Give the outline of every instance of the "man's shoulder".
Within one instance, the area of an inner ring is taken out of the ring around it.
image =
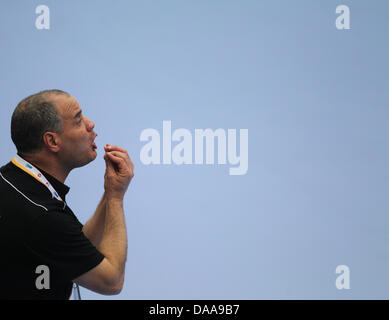
[[[0,167],[0,186],[1,194],[5,195],[11,192],[19,190],[18,186],[19,187],[23,185],[26,185],[26,181],[29,182],[28,180],[16,166],[10,162]]]
[[[8,218],[7,220],[11,223],[12,221],[16,223],[31,223],[36,219],[49,214],[63,214],[53,218],[61,219],[63,216],[64,208],[66,205],[64,202],[53,199],[44,186],[18,170],[11,162],[0,168],[0,208],[4,219]]]
[[[12,163],[9,163],[5,165],[0,167],[0,197],[5,197],[10,189],[10,184],[6,177],[10,171],[10,164]]]
[[[9,162],[1,166],[0,167],[0,173],[3,173],[1,174],[13,171],[14,164],[13,166],[12,162]]]
[[[7,200],[12,200],[12,205],[17,205],[17,204],[37,207],[45,211],[49,211],[48,205],[53,201],[50,193],[46,187],[35,179],[18,168],[11,162],[0,168],[0,189],[3,202],[10,202]],[[21,201],[14,202],[15,197]]]

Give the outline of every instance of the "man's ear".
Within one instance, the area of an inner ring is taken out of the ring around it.
[[[57,133],[48,131],[43,134],[43,141],[46,147],[51,151],[56,153],[57,152],[60,150],[60,138]]]

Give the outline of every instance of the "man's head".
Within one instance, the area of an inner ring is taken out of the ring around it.
[[[70,170],[84,165],[95,159],[97,155],[94,140],[97,134],[93,131],[94,123],[85,117],[76,99],[66,92],[59,90],[45,90],[24,99],[18,104],[12,116],[11,125],[11,136],[19,154],[24,155],[33,156],[42,152],[49,157],[55,159],[63,166]]]

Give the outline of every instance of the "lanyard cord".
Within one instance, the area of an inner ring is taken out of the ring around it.
[[[74,300],[81,300],[80,290],[78,285],[77,283],[73,283],[73,296]]]
[[[43,184],[47,188],[48,188],[51,193],[53,198],[55,198],[60,201],[64,202],[57,192],[54,188],[41,172],[34,166],[22,158],[18,155],[17,155],[11,160],[14,165],[15,165],[24,171]]]

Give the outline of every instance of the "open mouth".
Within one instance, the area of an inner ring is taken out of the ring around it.
[[[94,135],[92,139],[92,146],[91,146],[93,151],[95,151],[97,149],[97,145],[96,145],[95,141],[94,141],[97,136],[97,133],[94,133]]]

